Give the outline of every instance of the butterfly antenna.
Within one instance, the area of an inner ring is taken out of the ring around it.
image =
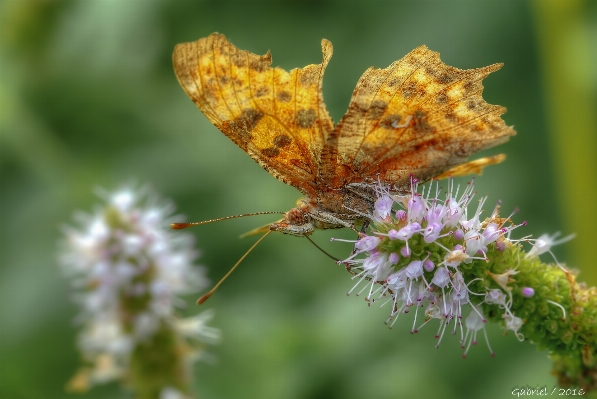
[[[188,227],[201,225],[214,222],[231,219],[249,216],[261,215],[270,214],[285,214],[285,212],[271,211],[266,212],[260,212],[245,214],[236,215],[230,216],[209,220],[199,222],[179,223],[171,223],[170,226],[173,229],[183,229]]]
[[[312,244],[327,256],[337,262],[341,261],[340,260],[340,259],[334,257],[324,250],[313,241],[309,236],[305,235],[304,237],[308,239]]]
[[[238,266],[256,246],[266,237],[272,232],[269,231],[263,235],[236,263],[220,281],[207,293],[201,297],[197,300],[197,304],[200,305],[210,298],[211,296],[218,288],[228,277]]]

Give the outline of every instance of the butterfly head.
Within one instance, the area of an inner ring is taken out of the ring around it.
[[[293,208],[287,212],[281,221],[274,223],[269,226],[269,230],[280,232],[284,234],[299,236],[311,235],[315,228],[309,215],[308,209],[309,205],[302,199],[297,202],[297,207]]]

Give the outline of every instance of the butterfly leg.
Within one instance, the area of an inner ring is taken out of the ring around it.
[[[367,229],[370,223],[370,221],[369,219],[365,219],[361,228],[360,233],[363,235],[365,235]]]

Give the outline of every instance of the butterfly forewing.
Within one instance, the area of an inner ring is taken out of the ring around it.
[[[325,107],[321,90],[323,73],[332,53],[331,42],[322,40],[323,62],[287,72],[280,68],[271,68],[271,54],[260,56],[236,48],[223,35],[213,34],[195,42],[176,45],[173,57],[175,73],[185,91],[212,123],[270,173],[280,180],[297,188],[306,195],[315,196],[317,172],[320,164],[320,156],[326,137],[333,128],[333,123]]]
[[[323,155],[323,174],[333,187],[341,187],[349,183],[377,179],[400,186],[408,184],[411,174],[425,181],[463,162],[473,153],[502,143],[515,133],[500,117],[506,108],[486,103],[481,96],[483,87],[480,80],[501,67],[499,63],[481,69],[463,70],[445,65],[440,61],[438,53],[431,51],[423,45],[384,69],[369,68],[357,83],[348,111],[328,138]]]

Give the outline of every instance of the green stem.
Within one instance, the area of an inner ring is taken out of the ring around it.
[[[593,212],[594,200],[597,196],[597,158],[594,153],[597,148],[597,120],[596,116],[597,102],[594,88],[597,81],[595,61],[596,56],[595,44],[591,39],[591,15],[589,1],[585,0],[532,0],[545,92],[549,131],[557,181],[561,209],[565,209],[564,221],[567,231],[577,232],[577,238],[570,243],[571,264],[583,266],[586,280],[593,285],[597,285],[597,269],[588,267],[593,264],[592,253],[594,228],[597,224],[597,213]]]
[[[162,391],[166,388],[170,387],[190,396],[190,377],[184,361],[184,355],[189,349],[176,336],[170,326],[163,322],[160,327],[147,341],[137,344],[131,355],[129,382],[136,399],[159,399]]]

